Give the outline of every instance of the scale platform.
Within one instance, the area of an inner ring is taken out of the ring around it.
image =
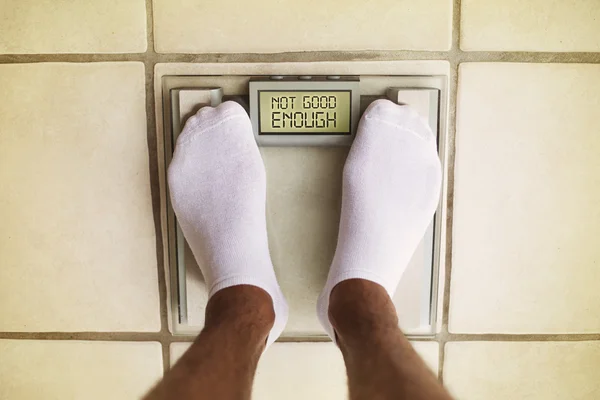
[[[447,112],[447,76],[332,75],[324,76],[252,76],[248,75],[190,76],[167,75],[161,78],[163,114],[165,165],[170,163],[176,140],[187,119],[203,106],[215,106],[230,99],[239,103],[248,111],[267,172],[267,223],[270,251],[278,279],[290,307],[289,321],[282,337],[286,340],[325,340],[327,336],[318,321],[315,311],[317,297],[324,286],[335,249],[340,215],[342,170],[361,115],[372,101],[383,98],[412,106],[426,119],[437,136],[439,149],[445,148]],[[406,335],[413,337],[433,336],[437,332],[440,258],[442,213],[439,208],[424,237],[416,250],[393,299],[398,311],[400,326]],[[170,289],[170,329],[174,335],[195,335],[203,328],[207,290],[199,267],[178,225],[167,194],[166,219],[166,256]],[[445,152],[439,151],[443,166]]]

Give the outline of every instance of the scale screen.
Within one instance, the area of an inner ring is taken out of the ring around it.
[[[292,77],[275,76],[267,79],[261,78],[249,80],[249,112],[256,141],[261,146],[351,146],[358,123],[361,96],[358,77],[323,77],[312,77],[308,76]]]
[[[258,91],[259,119],[259,135],[312,135],[316,134],[339,135],[351,135],[351,118],[352,92],[348,90],[340,90],[338,91]]]

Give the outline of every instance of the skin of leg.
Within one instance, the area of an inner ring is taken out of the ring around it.
[[[336,334],[336,338],[347,368],[350,396],[351,400],[451,400],[450,396],[415,351],[398,326],[398,319],[394,305],[384,288],[373,282],[361,279],[352,279],[341,282],[335,286],[330,295],[329,317]]]
[[[147,396],[143,400],[241,400],[250,399],[253,381],[259,359],[264,349],[268,335],[273,325],[275,316],[271,297],[263,290],[257,287],[246,285],[239,285],[220,290],[212,296],[207,305],[205,327],[190,348]]]

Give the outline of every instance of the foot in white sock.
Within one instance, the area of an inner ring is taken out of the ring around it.
[[[173,158],[168,171],[168,180],[172,205],[182,230],[201,269],[209,290],[209,298],[223,288],[244,284],[260,287],[272,297],[275,314],[275,322],[268,339],[267,347],[279,337],[287,321],[288,307],[276,279],[268,247],[265,210],[266,196],[266,176],[264,166],[254,138],[250,121],[244,109],[235,102],[226,102],[215,108],[205,107],[188,120],[177,142]]]
[[[414,252],[431,221],[439,200],[441,185],[441,168],[434,136],[426,122],[413,110],[406,106],[399,106],[387,100],[378,100],[371,104],[362,117],[356,136],[344,168],[342,207],[340,226],[336,251],[325,287],[319,298],[317,308],[319,319],[331,338],[335,341],[335,334],[329,320],[328,313],[330,293],[337,284],[345,280],[358,278],[372,281],[380,285],[392,296]]]

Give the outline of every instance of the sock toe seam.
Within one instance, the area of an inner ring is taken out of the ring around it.
[[[256,277],[251,275],[243,274],[231,274],[226,276],[222,277],[217,280],[211,285],[209,289],[209,293],[213,292],[214,288],[222,284],[223,282],[234,279],[239,280],[245,280],[248,282],[254,282],[256,279]],[[254,286],[256,286],[256,284],[250,283],[239,283],[242,284],[246,284]]]
[[[204,126],[201,128],[198,127],[198,121],[193,121],[194,127],[199,129],[195,130],[186,135],[182,135],[179,137],[183,139],[177,139],[177,144],[184,145],[191,143],[201,136],[207,132],[216,128],[231,120],[244,117],[244,116],[237,114],[229,113],[229,115],[225,115],[223,118],[218,120],[218,121],[206,126]]]
[[[254,286],[260,288],[269,294],[275,305],[275,302],[281,300],[286,301],[276,281],[275,284],[268,282],[268,279],[261,279],[253,275],[243,274],[231,274],[216,281],[210,286],[208,292],[209,294],[209,298],[217,292],[226,288],[239,285],[245,285]],[[236,282],[230,285],[231,281],[235,281]],[[221,286],[225,283],[225,286]]]
[[[392,127],[402,131],[405,131],[419,138],[420,139],[425,140],[428,142],[430,142],[433,136],[433,133],[430,138],[426,136],[419,133],[414,130],[401,125],[384,120],[377,117],[364,117],[367,119],[371,121],[376,121]]]
[[[362,279],[370,281],[375,283],[381,286],[389,293],[388,288],[383,283],[387,280],[380,275],[369,270],[363,269],[351,269],[346,271],[339,275],[336,283],[330,288],[330,292],[340,283],[347,280],[352,279]]]

